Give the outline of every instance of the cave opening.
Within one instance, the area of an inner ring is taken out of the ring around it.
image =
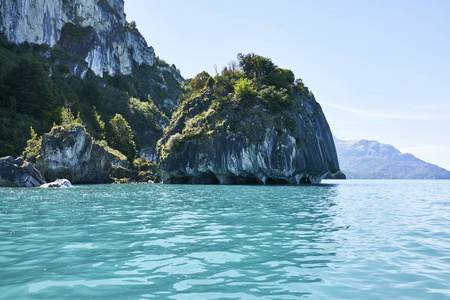
[[[253,177],[247,177],[245,181],[245,184],[248,185],[260,185],[261,183],[257,178]]]
[[[265,185],[287,185],[288,183],[288,181],[284,179],[274,178],[267,178],[265,182]]]
[[[172,177],[167,180],[166,179],[166,183],[175,184],[187,184],[192,179],[189,177]]]
[[[306,177],[302,177],[300,180],[300,184],[311,184],[311,180],[310,179]]]
[[[214,173],[210,172],[208,172],[192,178],[189,183],[194,184],[220,184],[220,182],[219,180]]]

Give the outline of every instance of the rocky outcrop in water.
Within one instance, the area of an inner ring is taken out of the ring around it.
[[[256,56],[249,58],[262,61],[261,65],[270,67],[266,69],[246,72],[224,70],[223,75],[208,78],[208,74],[200,74],[193,80],[194,92],[182,100],[178,109],[173,115],[171,123],[159,143],[159,158],[161,174],[165,183],[234,184],[285,184],[318,183],[327,173],[339,171],[339,165],[331,132],[320,106],[312,95],[300,82],[295,86],[292,71],[277,68],[267,59]],[[263,75],[252,77],[254,73]]]
[[[199,183],[209,184],[213,183],[228,184],[285,184],[318,183],[329,172],[336,172],[339,168],[331,133],[324,117],[320,112],[314,119],[312,115],[321,111],[319,105],[313,100],[303,101],[302,110],[290,113],[295,127],[295,132],[290,132],[286,129],[279,131],[271,124],[259,116],[256,110],[249,109],[241,122],[248,127],[234,130],[229,127],[236,120],[226,124],[222,130],[214,133],[206,139],[198,139],[186,137],[176,131],[175,127],[167,133],[167,143],[170,148],[168,157],[161,156],[161,173],[165,183]],[[198,97],[191,108],[195,108],[195,103],[203,100]]]
[[[68,188],[72,187],[72,185],[70,181],[66,179],[57,179],[56,181],[49,183],[44,184],[39,187],[43,188]]]
[[[114,166],[128,168],[128,163],[123,155],[92,141],[91,135],[87,134],[83,126],[79,126],[59,127],[54,127],[50,133],[43,135],[40,155],[36,162],[36,167],[48,181],[53,181],[59,178],[66,178],[75,184],[84,183],[109,183],[113,182],[111,174],[114,170]]]
[[[14,159],[9,156],[7,157],[0,158],[0,187],[10,186],[11,187],[36,187],[40,186],[46,182],[43,176],[35,169],[33,165],[25,161],[21,158]]]
[[[134,23],[130,24],[126,22],[123,0],[35,0],[31,1],[25,0],[0,0],[0,32],[4,33],[8,40],[18,44],[25,42],[37,44],[45,44],[51,47],[58,45],[81,58],[85,62],[74,62],[70,64],[72,74],[84,77],[89,68],[97,75],[102,76],[105,71],[108,75],[121,74],[131,74],[134,63],[141,64],[153,65],[155,57],[153,48],[148,46],[145,40],[136,28]]]
[[[347,179],[345,174],[340,171],[339,171],[335,173],[330,173],[325,176],[324,179],[335,179],[342,180]]]

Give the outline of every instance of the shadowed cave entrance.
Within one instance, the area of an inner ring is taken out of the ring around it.
[[[240,176],[232,175],[228,175],[223,177],[222,178],[222,184],[227,185],[262,185],[263,183],[262,181],[255,177],[251,176]]]
[[[269,177],[263,182],[256,177],[252,176],[238,176],[234,175],[218,176],[211,172],[207,173],[203,173],[196,176],[173,177],[167,180],[166,183],[175,184],[212,184],[235,185],[287,185],[289,184],[288,180],[279,178],[273,178]],[[306,177],[301,177],[299,184],[310,184],[312,183],[310,179]]]
[[[287,185],[288,183],[288,181],[284,179],[274,178],[267,178],[265,182],[265,185]]]
[[[300,180],[300,184],[310,184],[312,183],[310,179],[306,177],[302,177]]]
[[[263,185],[264,183],[256,177],[252,176],[240,176],[232,175],[220,176],[221,180],[219,180],[217,176],[211,172],[209,173],[203,173],[196,176],[188,176],[172,177],[166,180],[166,183],[173,184],[212,184],[235,185]]]
[[[201,174],[200,176],[193,176],[173,177],[167,179],[166,183],[171,184],[220,184],[220,182],[217,178],[213,173],[209,173],[205,174]]]

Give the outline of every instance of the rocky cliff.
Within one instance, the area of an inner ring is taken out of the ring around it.
[[[101,124],[107,124],[117,114],[123,116],[131,126],[137,149],[150,149],[155,154],[156,143],[162,136],[163,131],[173,110],[184,91],[185,81],[174,64],[169,64],[155,56],[153,48],[148,46],[136,27],[135,22],[128,23],[124,15],[124,0],[0,0],[0,119],[3,126],[0,132],[0,156],[19,156],[25,147],[30,126],[40,135],[50,131],[53,123],[59,124],[61,120],[59,116],[62,107],[71,107],[75,115],[79,114],[88,131],[99,141],[105,134],[105,127]]]
[[[148,46],[145,40],[133,24],[128,24],[125,17],[123,0],[35,0],[31,1],[25,0],[0,0],[0,32],[4,33],[8,40],[18,44],[25,42],[37,44],[45,44],[52,47],[58,44],[63,47],[68,48],[80,55],[84,63],[71,63],[71,73],[84,77],[89,68],[97,75],[102,76],[105,71],[108,75],[121,74],[131,74],[134,62],[139,65],[144,64],[152,66],[155,58],[153,48]],[[74,31],[73,27],[77,28],[78,39],[76,44],[71,41],[71,35]]]
[[[232,71],[225,69],[222,75],[211,78],[206,73],[193,79],[194,92],[182,100],[178,109],[173,115],[171,123],[159,143],[159,155],[161,174],[165,183],[282,184],[318,183],[329,172],[336,172],[340,169],[331,132],[320,106],[314,97],[299,80],[295,85],[292,72],[274,67],[270,60],[255,55],[255,60],[262,60],[260,65],[269,66],[268,70],[245,71],[245,62],[240,61],[243,71]]]
[[[87,134],[83,126],[79,126],[59,127],[54,127],[50,133],[43,135],[40,154],[36,162],[36,167],[48,181],[53,181],[59,178],[66,178],[75,184],[80,183],[108,183],[112,182],[111,173],[113,173],[115,168],[124,168],[129,167],[125,157],[111,149],[92,141],[91,135]]]
[[[335,143],[342,170],[346,175],[348,179],[450,179],[450,172],[440,167],[423,161],[408,153],[402,153],[392,145],[384,144],[377,141],[369,140],[364,140],[346,141],[335,138]]]
[[[218,116],[212,97],[205,102],[203,96],[198,97],[187,107],[182,108],[187,111],[194,111],[202,105],[206,106],[205,110],[200,110],[199,114],[206,113],[205,117],[216,118],[223,122],[219,129],[211,130],[205,129],[209,132],[194,134],[184,129],[198,114],[181,115],[172,124],[165,137],[160,156],[161,173],[165,183],[209,183],[232,184],[284,184],[317,183],[329,172],[337,172],[339,167],[335,149],[330,130],[318,103],[313,99],[298,99],[299,105],[297,109],[286,114],[286,118],[291,118],[293,130],[285,128],[280,128],[276,122],[283,122],[282,118],[278,119],[257,107],[250,108],[235,108],[241,111],[229,111],[225,121],[223,114]]]

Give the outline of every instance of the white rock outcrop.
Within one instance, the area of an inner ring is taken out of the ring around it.
[[[36,167],[48,181],[54,181],[60,178],[67,178],[72,184],[95,183],[109,183],[113,181],[111,175],[115,167],[127,168],[129,164],[126,159],[109,152],[102,146],[92,140],[91,136],[85,131],[84,127],[79,125],[64,128],[60,127],[53,129],[51,133],[44,134],[41,149],[40,156],[36,162]]]
[[[0,30],[9,41],[19,44],[25,42],[37,44],[44,44],[53,47],[60,41],[63,27],[69,23],[81,27],[94,29],[99,42],[86,51],[84,59],[87,66],[75,65],[71,66],[72,73],[84,77],[88,68],[101,77],[105,73],[111,75],[118,74],[131,74],[133,63],[153,65],[155,57],[153,48],[148,46],[145,40],[136,29],[128,25],[124,11],[124,0],[118,0],[0,0]]]
[[[39,187],[44,188],[68,188],[72,187],[72,185],[70,181],[66,179],[58,179],[53,182],[44,184]]]

